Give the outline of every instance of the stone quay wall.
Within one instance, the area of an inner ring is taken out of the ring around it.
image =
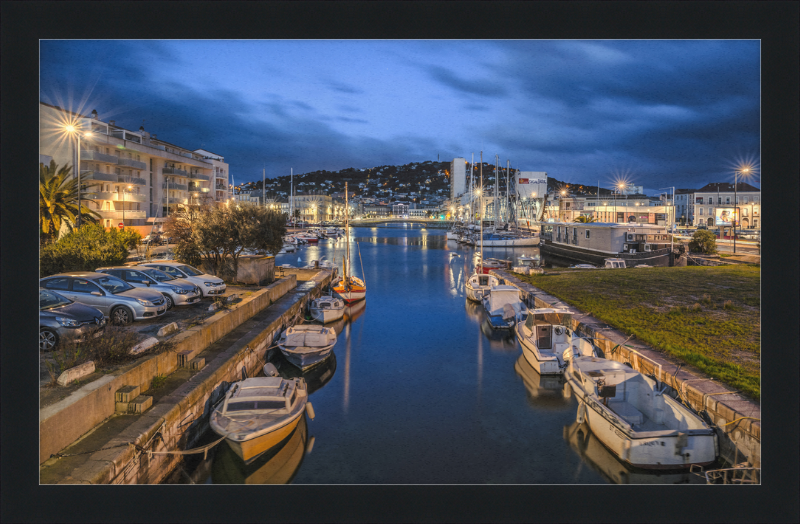
[[[154,377],[171,374],[179,365],[177,354],[189,350],[187,361],[193,358],[204,349],[227,334],[248,319],[296,287],[296,275],[290,275],[258,291],[230,309],[221,311],[206,320],[203,324],[189,328],[171,338],[176,344],[175,350],[151,356],[121,368],[89,384],[74,392],[64,400],[40,410],[39,418],[40,464],[115,413],[115,392],[123,386],[138,386],[142,392],[148,390]]]
[[[180,462],[184,451],[192,449],[209,426],[211,412],[233,383],[241,379],[243,372],[248,376],[255,376],[267,360],[267,354],[282,331],[297,322],[302,316],[308,302],[322,295],[332,279],[333,272],[322,270],[296,292],[289,292],[274,304],[275,312],[260,324],[219,354],[200,371],[173,392],[162,398],[138,420],[105,445],[108,449],[93,453],[88,461],[71,473],[68,483],[103,484],[157,484],[164,480]]]
[[[579,313],[573,315],[573,330],[592,338],[608,359],[630,364],[633,369],[644,374],[652,374],[662,383],[672,388],[673,395],[683,398],[696,412],[706,415],[718,435],[720,454],[725,461],[734,464],[747,461],[754,467],[761,467],[761,413],[760,404],[741,395],[730,388],[702,374],[683,369],[676,360],[638,341],[629,341],[626,335],[589,315]],[[543,308],[547,307],[577,309],[504,271],[491,271],[494,275],[520,290],[521,297],[529,308]]]

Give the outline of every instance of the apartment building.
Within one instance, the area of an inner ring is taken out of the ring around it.
[[[726,211],[731,212],[737,207],[740,213],[740,223],[736,226],[745,229],[761,229],[761,197],[760,190],[749,184],[740,181],[734,190],[734,184],[725,182],[716,182],[708,184],[700,189],[680,189],[675,192],[676,219],[687,225],[695,225],[718,226],[717,217]]]
[[[312,195],[295,195],[293,198],[293,206],[295,210],[299,211],[300,219],[307,222],[315,223],[325,221],[336,221],[344,219],[345,211],[345,204],[337,199],[327,195],[317,194]],[[281,202],[274,205],[289,216],[291,206],[288,200],[285,202]]]
[[[190,150],[159,139],[145,130],[143,126],[135,132],[117,125],[114,120],[102,121],[95,110],[88,116],[66,110],[40,101],[40,125],[39,148],[40,158],[51,157],[59,166],[74,165],[76,152],[79,156],[80,174],[83,187],[82,196],[87,206],[99,214],[104,227],[133,226],[143,227],[161,222],[179,206],[212,202],[222,204],[230,198],[229,167],[223,157],[203,149]],[[66,130],[67,124],[74,127],[72,133]]]

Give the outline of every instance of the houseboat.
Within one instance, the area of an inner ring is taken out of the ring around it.
[[[673,247],[672,238],[666,227],[653,224],[629,223],[603,223],[556,222],[542,224],[541,238],[543,242],[540,249],[543,253],[575,261],[603,267],[607,258],[623,259],[629,268],[643,263],[652,266],[674,266],[678,256]]]

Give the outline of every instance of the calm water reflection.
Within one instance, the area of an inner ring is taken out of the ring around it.
[[[219,483],[255,483],[286,482],[323,484],[356,483],[425,484],[539,483],[554,484],[628,482],[681,482],[690,477],[631,473],[583,429],[575,427],[576,399],[564,393],[560,379],[542,378],[524,360],[512,333],[498,333],[489,328],[480,306],[466,300],[464,282],[473,270],[473,248],[445,240],[445,232],[408,225],[390,228],[355,228],[351,233],[359,248],[364,271],[362,275],[358,249],[351,245],[352,270],[367,281],[368,295],[335,326],[339,334],[332,361],[308,378],[314,385],[311,395],[317,418],[299,427],[281,448],[270,452],[246,469],[223,443],[210,452],[206,461],[191,455],[170,482]],[[321,257],[341,263],[345,250],[345,240],[328,240],[276,258],[276,264],[304,265]],[[486,256],[508,259],[538,254],[538,248],[486,249]],[[290,377],[299,374],[287,362],[275,362],[282,374]]]

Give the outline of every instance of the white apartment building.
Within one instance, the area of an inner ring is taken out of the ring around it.
[[[223,157],[202,149],[190,150],[159,139],[142,128],[136,132],[117,126],[113,119],[106,122],[99,119],[96,110],[87,116],[40,102],[39,159],[51,157],[59,166],[74,165],[77,143],[79,139],[80,172],[83,189],[81,195],[87,206],[99,214],[104,227],[116,227],[120,224],[141,227],[161,221],[179,206],[207,202],[223,203],[230,198],[229,167]],[[67,125],[75,126],[71,133],[66,130]]]
[[[761,193],[759,189],[743,182],[738,182],[735,193],[733,183],[711,183],[698,190],[690,189],[680,189],[675,191],[676,221],[684,220],[687,225],[704,225],[715,228],[717,211],[733,210],[737,206],[741,214],[740,223],[736,226],[745,229],[761,229]]]
[[[293,198],[293,205],[295,210],[299,210],[301,220],[314,223],[324,221],[329,221],[344,220],[345,206],[343,202],[340,202],[327,195],[295,195]],[[278,209],[290,216],[290,204],[288,201],[274,204]]]

